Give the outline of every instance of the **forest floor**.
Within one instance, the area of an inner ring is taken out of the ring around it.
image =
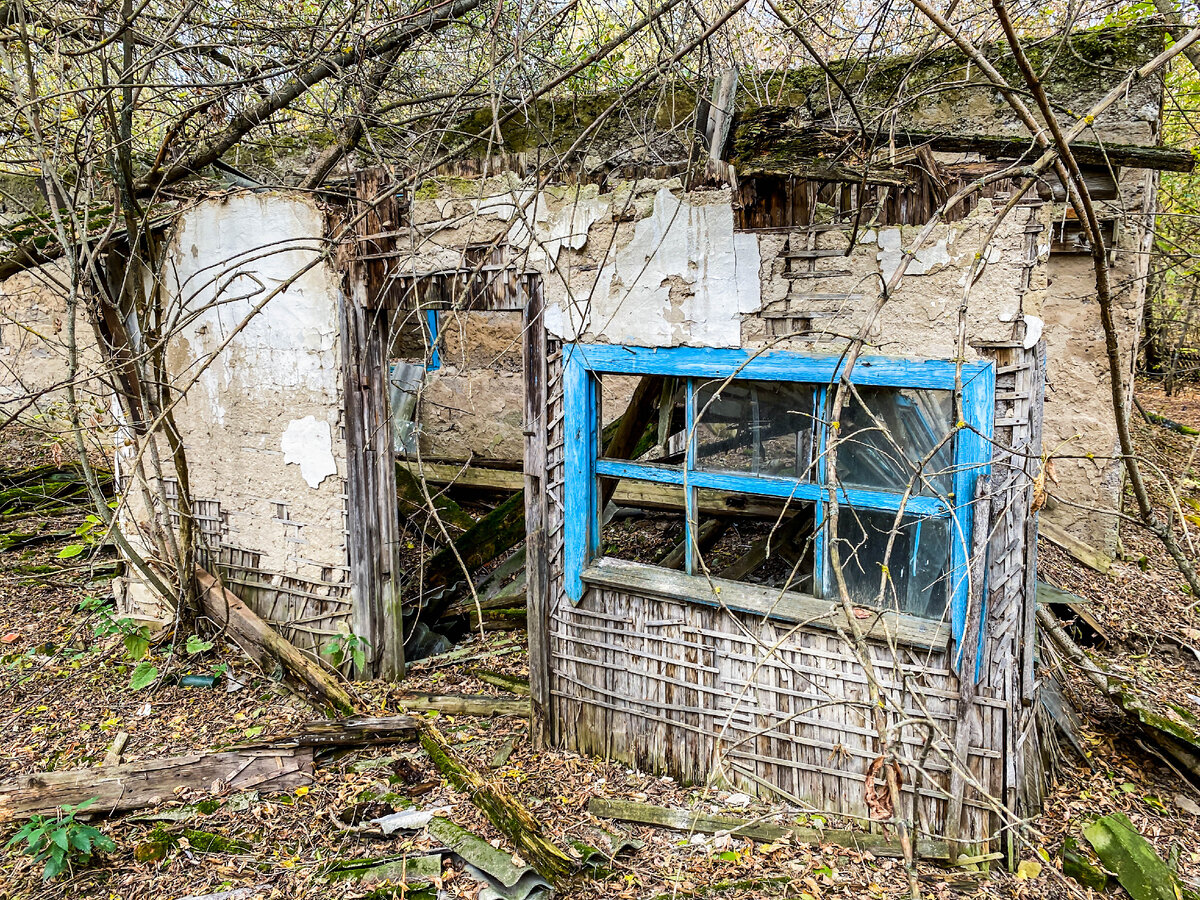
[[[171,671],[203,673],[224,662],[233,676],[208,689],[158,685],[139,691],[129,689],[131,662],[118,635],[96,634],[100,616],[85,599],[109,596],[108,579],[92,577],[105,558],[57,558],[74,537],[60,536],[0,553],[0,732],[8,749],[0,759],[0,777],[98,765],[117,732],[129,732],[125,762],[200,751],[290,731],[317,714],[305,701],[259,672],[231,645],[190,656],[177,647]],[[234,891],[228,899],[405,897],[400,887],[373,888],[328,878],[332,861],[422,853],[435,842],[426,833],[377,839],[340,827],[363,802],[380,809],[445,807],[449,819],[507,851],[509,847],[467,796],[444,784],[418,746],[401,744],[320,761],[313,785],[288,794],[224,796],[200,811],[186,793],[157,808],[94,822],[117,846],[68,878],[43,882],[40,867],[14,848],[0,852],[0,898],[184,898]],[[603,846],[601,828],[645,842],[641,848],[610,861],[606,872],[567,885],[558,896],[580,898],[902,897],[910,891],[903,864],[830,845],[763,844],[740,838],[697,841],[685,833],[597,820],[586,811],[590,797],[608,797],[752,817],[780,809],[714,788],[686,786],[609,761],[532,748],[524,719],[439,716],[437,723],[464,760],[510,790],[562,846],[575,839]],[[1174,850],[1185,882],[1200,882],[1200,795],[1139,742],[1119,712],[1081,678],[1068,677],[1068,694],[1084,714],[1083,741],[1088,760],[1069,755],[1051,786],[1044,812],[1034,823],[1021,872],[918,865],[926,896],[1071,897],[1088,893],[1061,875],[1060,847],[1091,816],[1122,810],[1164,858]],[[1094,651],[1146,689],[1200,711],[1200,621],[1163,551],[1137,527],[1124,523],[1122,557],[1106,577],[1082,567],[1045,540],[1040,547],[1040,576],[1089,600],[1111,640]],[[401,712],[400,690],[501,695],[462,667],[435,662],[417,663],[404,685],[355,684],[364,709],[380,715]],[[1200,455],[1197,440],[1137,421],[1141,452],[1170,477],[1183,509],[1200,511]],[[525,675],[524,634],[512,631],[471,640],[490,668]],[[1138,393],[1147,408],[1200,428],[1200,389],[1170,398],[1145,384]],[[50,461],[50,452],[25,431],[0,432],[0,458],[9,470]],[[19,525],[22,532],[71,533],[84,518],[83,513]],[[447,870],[441,888],[443,897],[478,897],[478,881]],[[226,838],[203,853],[183,830],[192,829]],[[166,838],[166,858],[145,860],[145,848]],[[496,752],[514,738],[512,756],[493,769]],[[171,649],[164,643],[150,651],[165,664]],[[16,828],[0,824],[0,845]]]

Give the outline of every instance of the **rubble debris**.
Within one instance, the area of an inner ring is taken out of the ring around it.
[[[541,876],[554,886],[578,869],[576,863],[547,836],[541,825],[524,805],[508,794],[504,788],[487,780],[461,762],[453,752],[438,729],[432,724],[422,723],[420,738],[421,744],[440,773],[458,790],[463,791],[501,833],[505,835],[524,859],[528,860]]]
[[[235,594],[223,586],[209,573],[198,566],[197,573],[201,605],[205,615],[226,631],[227,636],[258,664],[263,665],[270,659],[272,668],[277,661],[289,676],[326,705],[342,715],[355,713],[355,703],[334,674],[321,667],[320,662],[306,655],[283,637],[255,613]]]
[[[1086,654],[1070,637],[1048,609],[1037,608],[1038,623],[1053,642],[1087,677],[1090,681],[1130,719],[1157,749],[1196,784],[1200,784],[1200,722],[1187,710],[1175,704],[1158,702],[1144,696],[1125,679],[1110,673]]]
[[[211,752],[127,763],[117,766],[34,773],[0,781],[0,823],[40,814],[54,814],[62,805],[74,805],[95,797],[94,811],[99,814],[141,809],[172,799],[180,788],[221,793],[254,789],[265,791],[288,791],[313,782],[313,751],[308,748],[299,748]]]
[[[478,836],[458,826],[444,817],[435,817],[428,824],[429,833],[463,860],[469,873],[478,880],[487,884],[491,891],[490,896],[502,900],[543,900],[551,894],[551,884],[532,866],[516,864],[512,855],[495,848]]]
[[[878,857],[903,858],[899,841],[877,834],[782,824],[705,814],[696,811],[672,809],[644,803],[594,797],[588,803],[588,813],[597,817],[658,826],[689,833],[726,833],[770,843],[785,841],[815,844],[835,844],[869,852]],[[946,841],[918,840],[915,847],[918,857],[929,859],[949,859],[949,850]]]

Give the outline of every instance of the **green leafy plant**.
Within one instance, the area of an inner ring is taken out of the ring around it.
[[[193,634],[188,637],[186,643],[185,648],[187,655],[196,655],[212,649],[213,645],[212,641],[205,641],[198,636]]]
[[[342,632],[331,637],[321,649],[321,654],[328,657],[333,666],[340,668],[348,657],[351,660],[355,669],[359,671],[365,670],[366,660],[366,651],[371,646],[366,639],[350,633]]]
[[[115,843],[96,828],[76,820],[76,815],[96,801],[95,797],[74,806],[63,805],[55,816],[35,815],[6,843],[6,850],[25,841],[24,853],[33,857],[35,862],[44,863],[43,880],[50,880],[65,872],[70,872],[78,865],[88,865],[96,851],[111,852],[116,849]]]
[[[113,614],[115,608],[109,601],[89,596],[79,603],[82,611],[95,613],[99,619],[92,629],[99,639],[114,634],[119,634],[130,658],[134,660],[142,660],[149,651],[151,634],[148,626],[139,624],[128,618],[115,618]]]
[[[98,535],[102,535],[107,527],[105,521],[95,514],[89,514],[75,532],[75,536],[81,538],[80,542],[70,544],[62,548],[56,556],[60,559],[70,559],[78,556],[85,552],[88,548],[97,544],[101,540]],[[108,504],[111,508],[114,503]]]
[[[141,690],[152,684],[157,680],[159,673],[159,669],[148,660],[142,660],[134,669],[131,675],[129,686],[131,690],[136,691]]]

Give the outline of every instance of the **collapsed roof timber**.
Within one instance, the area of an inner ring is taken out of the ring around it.
[[[191,499],[203,537],[202,562],[300,649],[312,651],[341,628],[366,641],[369,673],[390,676],[464,626],[503,627],[526,607],[536,726],[542,740],[699,780],[714,771],[746,790],[807,800],[849,817],[872,818],[861,774],[878,756],[863,661],[843,635],[861,630],[886,684],[904,699],[886,714],[915,762],[903,788],[923,837],[995,843],[1008,817],[1038,805],[1041,785],[1034,628],[1036,531],[1102,556],[1115,542],[1115,518],[1088,511],[1118,508],[1120,477],[1087,246],[1054,178],[1014,198],[1038,150],[989,86],[951,53],[916,71],[899,61],[869,73],[842,72],[856,102],[808,73],[785,76],[766,106],[725,79],[697,117],[690,89],[596,130],[599,155],[563,161],[557,155],[609,105],[592,97],[550,101],[496,124],[503,143],[403,190],[388,172],[362,171],[345,197],[248,190],[203,200],[173,216],[162,261],[177,330],[167,350],[170,369],[195,383],[175,417],[188,452]],[[1122,347],[1132,356],[1144,293],[1145,247],[1159,170],[1189,170],[1191,157],[1157,147],[1162,85],[1142,80],[1100,118],[1077,154],[1101,211],[1119,298]],[[1130,29],[1077,35],[1089,48],[1049,89],[1063,108],[1083,109],[1162,46],[1160,30]],[[1073,446],[1048,503],[1041,486],[1043,447]],[[959,189],[987,175],[987,186],[946,209],[920,248],[915,235]],[[873,134],[857,124],[873,104],[898,109],[890,129]],[[924,709],[940,729],[934,737],[899,723],[909,703]],[[135,581],[124,592],[128,609],[152,612],[156,599]],[[941,751],[967,759],[978,783],[969,785],[939,758]],[[477,522],[462,506],[507,493]],[[336,263],[321,252],[324,241],[348,234]],[[869,349],[851,368],[844,354],[860,335]],[[130,518],[171,518],[172,509],[132,508]],[[463,130],[488,129],[492,112],[482,111]],[[879,307],[880,286],[904,274]]]

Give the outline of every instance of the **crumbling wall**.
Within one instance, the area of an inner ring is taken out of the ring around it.
[[[57,265],[15,275],[0,284],[0,423],[15,415],[53,428],[65,421],[65,386],[68,375],[67,302],[64,287],[69,276]],[[76,384],[84,418],[108,421],[109,398],[103,386],[96,379],[101,363],[99,351],[84,309],[76,310],[76,344],[79,354]]]
[[[286,577],[315,587],[342,585],[346,579],[344,520],[346,452],[341,432],[341,370],[338,309],[339,293],[334,272],[323,257],[324,217],[306,197],[276,193],[241,193],[205,201],[181,214],[169,242],[164,273],[179,326],[168,348],[168,366],[181,386],[190,385],[175,414],[187,450],[192,495],[209,509],[202,525],[209,543],[221,549],[223,561],[246,571]]]

